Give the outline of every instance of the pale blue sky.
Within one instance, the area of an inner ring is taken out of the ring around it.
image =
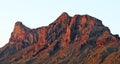
[[[76,14],[88,14],[97,18],[103,21],[103,24],[106,26],[108,26],[113,34],[120,34],[120,29],[119,31],[120,25],[120,0],[0,0],[0,47],[7,43],[8,43],[11,33],[13,30],[14,24],[16,21],[20,21],[24,23],[23,24],[31,28],[36,28],[41,26],[45,26],[53,22],[62,12],[66,12],[71,16],[75,15]]]

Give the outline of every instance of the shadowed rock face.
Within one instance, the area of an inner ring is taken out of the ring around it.
[[[15,23],[15,26],[10,38],[9,43],[4,46],[4,47],[0,49],[0,64],[17,64],[15,63],[22,64],[64,64],[119,64],[120,62],[120,39],[118,35],[112,35],[108,27],[107,27],[103,25],[101,20],[95,18],[88,15],[76,15],[72,17],[71,17],[65,12],[64,12],[52,23],[48,26],[46,26],[34,29],[31,29],[27,27],[20,22],[19,21]]]

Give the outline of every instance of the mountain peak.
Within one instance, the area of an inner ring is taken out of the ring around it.
[[[25,26],[21,23],[23,22],[18,21],[16,23],[15,22],[14,31],[19,30],[21,30],[25,28]]]
[[[68,13],[64,12],[60,15],[61,20],[62,19],[67,18],[69,17]]]
[[[30,29],[24,25],[21,21],[17,21],[15,24],[14,28],[19,26],[20,27],[26,29]]]
[[[15,24],[14,29],[14,31],[19,30],[29,30],[31,28],[29,28],[24,25],[23,24],[21,21],[17,21]]]
[[[14,24],[17,25],[23,25],[21,21],[18,21]]]
[[[67,12],[64,12],[60,15],[63,16],[69,16]]]
[[[13,44],[13,42],[11,42],[11,41],[21,41],[24,40],[25,37],[25,33],[31,29],[27,27],[25,25],[24,26],[22,22],[18,21],[15,23],[13,32],[12,31],[11,38],[10,38],[10,42],[8,43]],[[15,43],[15,42],[14,43]]]

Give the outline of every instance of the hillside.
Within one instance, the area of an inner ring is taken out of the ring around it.
[[[15,24],[14,29],[9,40],[9,43],[8,43],[3,47],[0,49],[0,64],[120,64],[120,39],[118,35],[113,35],[110,31],[110,29],[102,24],[102,21],[96,18],[89,15],[74,15],[73,17],[69,16],[66,12],[63,12],[56,20],[47,26],[39,27],[40,28],[32,29],[27,27],[21,22],[17,21]]]

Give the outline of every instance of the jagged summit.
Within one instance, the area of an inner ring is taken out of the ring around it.
[[[70,17],[68,14],[69,13],[63,12],[58,18],[62,19],[66,19]]]
[[[67,12],[63,12],[61,15],[61,16],[65,16],[65,17],[69,16]]]
[[[15,26],[10,38],[9,43],[3,47],[0,51],[0,64],[17,64],[15,63],[24,64],[66,64],[108,64],[119,64],[120,62],[120,39],[118,35],[112,35],[108,27],[104,26],[102,23],[102,21],[89,15],[81,15],[77,14],[73,16],[69,16],[66,12],[63,12],[55,21],[48,26],[38,28],[34,29],[31,29],[22,24],[22,22],[17,21],[15,24]]]
[[[26,29],[31,29],[27,27],[20,21],[17,21],[15,24],[14,29],[18,28],[22,28],[28,30]]]
[[[17,25],[23,25],[21,21],[18,21],[14,24]]]
[[[24,28],[26,26],[24,25],[23,24],[21,21],[17,21],[15,24],[14,29],[20,28]]]

